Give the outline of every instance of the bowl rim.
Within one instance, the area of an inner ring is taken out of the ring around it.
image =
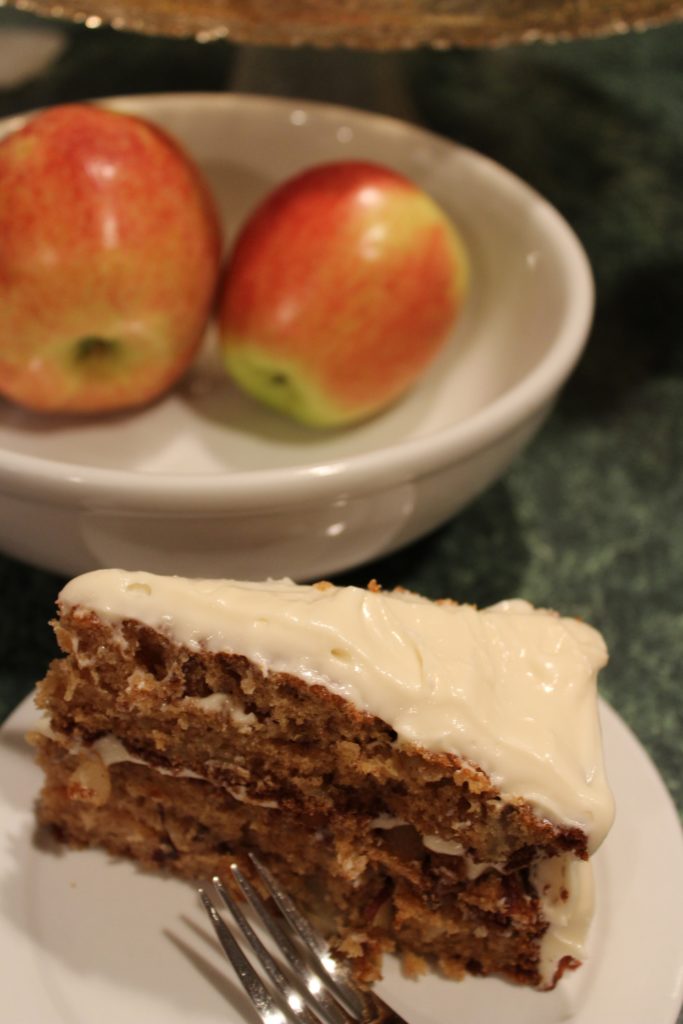
[[[148,106],[189,107],[196,105],[294,107],[317,114],[361,119],[365,125],[391,131],[398,127],[461,153],[509,187],[526,193],[544,213],[544,231],[552,241],[566,281],[571,281],[572,300],[568,314],[550,340],[543,358],[520,380],[467,419],[445,428],[354,455],[294,466],[207,474],[160,473],[99,467],[16,452],[0,447],[0,489],[14,496],[37,497],[52,504],[106,507],[117,510],[146,510],[164,500],[164,514],[244,508],[262,506],[265,498],[273,509],[348,491],[372,493],[393,483],[422,478],[493,445],[510,430],[517,429],[549,407],[575,367],[589,337],[595,302],[595,285],[589,259],[578,236],[559,210],[522,178],[485,154],[426,128],[392,116],[320,101],[262,95],[199,92],[195,93],[120,95],[91,101],[107,107],[129,109],[143,117]],[[19,126],[37,112],[39,108],[0,119],[0,135]]]

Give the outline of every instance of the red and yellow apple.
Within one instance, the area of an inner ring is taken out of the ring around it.
[[[118,410],[150,402],[171,387],[184,372],[196,352],[210,314],[220,270],[221,229],[213,201],[194,161],[165,133],[141,119],[92,105],[75,104],[55,107],[35,115],[26,125],[0,142],[0,394],[25,407],[42,412],[93,413]]]
[[[458,316],[467,287],[468,263],[461,237],[444,211],[414,182],[386,167],[362,161],[343,161],[313,167],[278,186],[249,217],[230,254],[219,295],[219,323],[221,344],[227,370],[236,383],[257,399],[308,425],[324,427],[347,425],[376,413],[401,396],[416,380],[443,345]]]

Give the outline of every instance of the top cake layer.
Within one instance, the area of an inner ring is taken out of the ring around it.
[[[482,610],[449,602],[432,602],[411,593],[323,585],[305,586],[282,580],[259,583],[187,579],[116,570],[98,570],[76,578],[63,589],[59,603],[63,610],[82,608],[111,623],[132,618],[161,631],[189,649],[242,654],[264,671],[286,672],[325,687],[392,726],[401,741],[462,757],[484,770],[505,797],[529,800],[539,814],[557,824],[580,828],[588,835],[591,852],[601,843],[613,818],[613,802],[605,777],[597,709],[597,674],[608,658],[601,634],[587,624],[513,599]]]

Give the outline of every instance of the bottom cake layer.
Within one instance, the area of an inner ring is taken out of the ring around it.
[[[229,864],[236,860],[248,871],[247,851],[257,851],[299,904],[324,929],[336,947],[348,957],[359,980],[369,982],[380,976],[381,953],[391,949],[400,954],[409,973],[420,973],[431,961],[452,978],[468,973],[503,975],[522,984],[551,986],[567,968],[578,966],[573,957],[556,955],[548,975],[546,940],[548,921],[533,867],[501,872],[496,866],[472,862],[460,851],[429,848],[430,840],[398,818],[368,819],[352,815],[312,815],[285,811],[272,801],[246,804],[237,791],[218,787],[198,777],[173,775],[131,760],[107,765],[98,755],[83,747],[76,753],[47,735],[32,735],[46,779],[39,806],[40,822],[53,828],[63,841],[74,846],[98,846],[158,871],[160,867],[190,879],[203,880],[217,873],[229,882]]]

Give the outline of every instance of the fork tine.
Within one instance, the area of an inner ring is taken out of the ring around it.
[[[212,880],[225,905],[231,913],[236,923],[264,969],[275,986],[285,999],[289,1008],[299,1019],[307,1024],[314,1024],[313,1019],[308,1011],[298,991],[294,988],[283,974],[275,961],[252,928],[249,922],[218,876]]]
[[[257,1012],[263,1024],[291,1024],[291,1018],[287,1018],[274,1001],[249,963],[232,934],[223,921],[214,905],[204,890],[200,888],[198,892],[223,950],[230,961],[239,979]]]
[[[266,867],[254,853],[248,855],[283,916],[300,937],[313,957],[315,962],[323,973],[333,991],[355,1017],[363,1021],[369,1010],[368,1003],[361,992],[347,982],[345,970],[332,955],[326,943],[299,911],[288,895]]]
[[[406,1024],[405,1020],[373,991],[361,992],[350,982],[343,966],[334,959],[321,937],[314,931],[267,869],[255,856],[250,854],[254,865],[267,889],[279,907],[287,924],[299,934],[320,969],[320,977],[314,974],[284,930],[272,917],[257,893],[235,864],[230,865],[233,875],[242,892],[271,934],[280,952],[288,959],[306,1000],[306,1006],[279,969],[218,877],[213,878],[214,885],[273,982],[279,988],[288,1007],[280,1009],[247,959],[236,939],[203,888],[198,891],[222,947],[253,1004],[263,1024],[315,1024],[314,1015],[320,1024]],[[338,1003],[329,996],[333,991]]]
[[[232,874],[246,898],[258,915],[279,949],[289,962],[305,991],[313,997],[312,1005],[316,1014],[324,1020],[325,1024],[348,1024],[348,1016],[327,994],[318,976],[314,973],[280,925],[272,916],[256,891],[240,870],[237,864],[230,864]],[[225,890],[219,878],[212,879],[222,896]]]

